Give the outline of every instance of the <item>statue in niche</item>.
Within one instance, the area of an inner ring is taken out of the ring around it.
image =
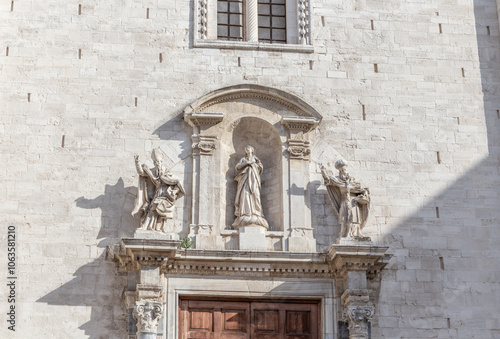
[[[263,170],[263,166],[261,162],[254,154],[254,148],[248,144],[245,148],[246,156],[241,159],[235,167],[237,172],[235,179],[237,182],[237,191],[235,201],[235,211],[236,219],[232,226],[236,229],[246,226],[261,226],[267,229],[269,226],[263,215],[261,200],[261,175]]]
[[[152,230],[167,233],[165,227],[166,219],[173,219],[173,207],[176,201],[185,194],[184,190],[179,180],[173,178],[172,173],[165,168],[163,164],[163,158],[161,149],[154,149],[151,156],[155,167],[150,170],[146,165],[141,163],[137,154],[135,157],[135,163],[139,178],[138,191],[132,215],[141,217],[141,229],[148,230]]]
[[[365,237],[361,232],[366,224],[369,215],[370,203],[370,193],[368,188],[362,188],[361,184],[347,174],[347,163],[341,159],[335,162],[335,167],[339,172],[339,176],[333,176],[322,164],[321,170],[330,199],[337,214],[339,223],[341,225],[340,238],[348,237],[357,238]]]

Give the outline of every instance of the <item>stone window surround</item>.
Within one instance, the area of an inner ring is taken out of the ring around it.
[[[286,4],[287,18],[286,22],[287,32],[287,44],[266,43],[258,42],[257,5],[257,0],[250,0],[246,1],[245,10],[247,18],[244,19],[246,41],[235,41],[217,40],[217,0],[195,0],[195,7],[196,19],[193,24],[194,32],[193,47],[200,48],[211,48],[234,49],[253,50],[276,51],[307,53],[314,53],[314,48],[312,45],[310,4],[310,0],[286,0]],[[256,20],[249,20],[250,13],[252,13]]]

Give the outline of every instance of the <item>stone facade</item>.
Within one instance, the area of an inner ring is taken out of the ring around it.
[[[0,5],[1,97],[0,142],[3,238],[9,224],[17,227],[16,333],[6,328],[7,299],[0,300],[1,338],[127,338],[128,333],[137,333],[137,309],[144,300],[155,320],[154,305],[163,304],[156,331],[163,338],[176,338],[176,297],[204,292],[211,296],[227,295],[227,280],[233,283],[233,297],[320,298],[323,302],[323,338],[337,338],[343,319],[356,331],[370,328],[371,338],[499,338],[500,254],[500,133],[500,32],[496,0],[444,1],[299,1],[301,18],[296,24],[296,44],[273,46],[253,42],[223,43],[200,37],[199,6],[214,6],[213,1],[85,2],[43,2],[17,0]],[[195,239],[194,249],[181,250],[177,239],[150,239],[137,245],[133,237],[140,221],[132,216],[138,179],[133,159],[137,153],[144,161],[156,147],[164,152],[163,164],[183,186],[186,194],[176,201],[171,220],[174,234]],[[265,233],[266,251],[259,257],[238,250],[238,234],[230,227],[235,218],[231,202],[235,193],[233,169],[249,139],[261,142],[255,152],[264,164],[262,205],[270,227]],[[373,242],[362,250],[363,260],[352,260],[354,254],[335,248],[340,228],[321,175],[321,163],[331,169],[340,157],[350,162],[349,173],[369,186],[371,195],[370,219],[363,231]],[[154,257],[134,258],[135,248],[155,247],[158,240],[163,250]],[[294,119],[311,118],[309,127],[301,129]],[[375,249],[386,248],[393,258],[385,257]],[[0,246],[0,257],[7,258],[6,246]],[[6,292],[7,272],[0,276]]]

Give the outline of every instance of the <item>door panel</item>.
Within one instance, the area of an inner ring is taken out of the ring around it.
[[[225,301],[193,300],[180,300],[179,315],[179,339],[199,338],[228,339],[318,339],[320,323],[318,316],[319,302],[277,302],[255,301]]]

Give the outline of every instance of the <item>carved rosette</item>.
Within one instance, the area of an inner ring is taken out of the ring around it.
[[[136,302],[133,312],[133,316],[137,323],[137,328],[138,332],[147,332],[156,334],[159,322],[160,319],[163,313],[163,308],[161,303],[155,302]]]
[[[194,136],[193,138],[193,142],[192,147],[195,152],[197,151],[199,155],[213,155],[214,152],[216,148],[216,144],[217,138],[213,136]]]
[[[374,308],[371,306],[349,306],[344,309],[343,314],[343,321],[348,323],[349,333],[349,338],[361,339],[368,338],[368,323],[374,315]]]

